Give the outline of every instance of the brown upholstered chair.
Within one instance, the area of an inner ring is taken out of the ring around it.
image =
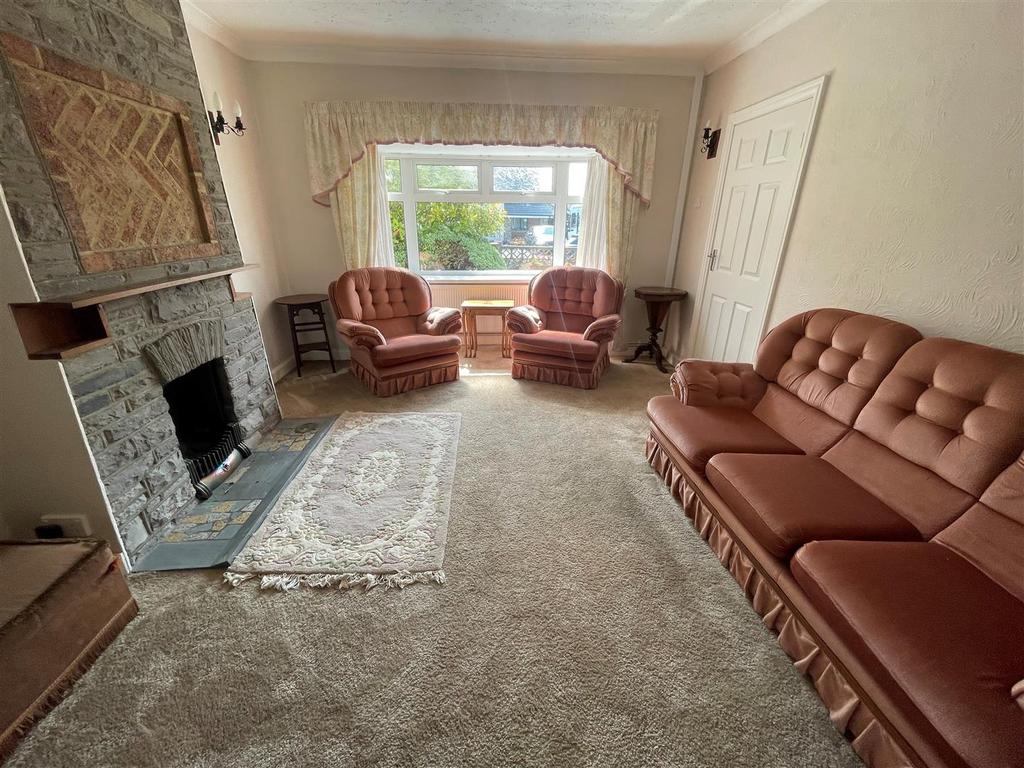
[[[460,310],[433,307],[430,287],[422,277],[403,268],[372,267],[348,271],[330,285],[329,296],[337,318],[336,328],[350,349],[352,372],[377,395],[387,396],[458,379],[462,323]]]
[[[623,298],[623,284],[598,268],[553,267],[537,275],[530,284],[529,305],[513,308],[506,314],[506,323],[512,335],[512,377],[518,379],[525,379],[589,389],[596,387],[602,374],[609,364],[608,348],[621,324],[620,314]]]

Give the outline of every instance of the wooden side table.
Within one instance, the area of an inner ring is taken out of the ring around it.
[[[648,342],[637,347],[632,358],[627,362],[635,362],[643,352],[647,352],[654,361],[656,366],[661,373],[670,373],[664,366],[664,356],[658,340],[672,303],[684,299],[687,295],[687,291],[664,287],[637,287],[634,292],[635,297],[645,302],[647,311],[649,327],[647,329],[649,336]]]
[[[511,357],[511,337],[505,322],[505,314],[515,305],[512,300],[499,300],[466,300],[461,303],[461,308],[465,330],[466,342],[465,358],[477,357],[478,347],[478,340],[476,318],[481,315],[498,316],[502,317],[501,346],[502,357]]]
[[[336,368],[327,328],[323,303],[329,297],[325,294],[296,294],[277,298],[274,302],[286,307],[288,315],[298,378],[301,377],[302,354],[311,351],[328,351],[332,372],[336,372]],[[298,333],[317,333],[323,333],[323,340],[299,343]],[[304,311],[312,312],[314,320],[300,320],[299,315]]]

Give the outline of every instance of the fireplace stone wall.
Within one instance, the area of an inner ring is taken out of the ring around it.
[[[251,300],[233,303],[227,279],[216,279],[180,286],[107,304],[108,319],[115,344],[65,362],[65,369],[75,402],[120,532],[129,551],[136,549],[152,533],[195,504],[194,492],[180,450],[160,380],[141,350],[170,331],[203,320],[222,321],[225,329],[224,359],[233,401],[245,436],[250,438],[278,422],[280,414]]]
[[[0,178],[33,283],[41,299],[134,285],[142,282],[239,265],[242,260],[221,178],[185,27],[177,0],[6,0],[0,4],[0,32],[16,35],[88,66],[98,68],[184,101],[196,132],[204,182],[213,212],[221,256],[91,274],[83,265],[45,167],[36,150],[18,103],[10,65],[3,61],[0,74]],[[237,414],[247,439],[275,424],[280,415],[252,300],[233,301],[227,277],[220,277],[111,302],[105,305],[114,343],[66,361],[64,367],[76,406],[120,533],[129,552],[134,551],[155,531],[196,502],[158,377],[144,358],[141,348],[173,329],[207,318],[223,322],[225,331],[224,359]]]

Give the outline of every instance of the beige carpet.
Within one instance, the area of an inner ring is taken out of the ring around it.
[[[445,563],[448,584],[369,593],[310,590],[288,593],[224,587],[219,573],[145,574],[130,581],[143,611],[60,706],[38,727],[10,761],[13,767],[95,766],[249,768],[268,766],[537,766],[823,768],[860,765],[804,679],[798,674],[644,460],[645,400],[667,390],[667,378],[646,366],[613,365],[598,391],[588,392],[485,375],[391,399],[373,399],[348,375],[291,377],[279,391],[286,416],[357,410],[459,411],[463,416]]]

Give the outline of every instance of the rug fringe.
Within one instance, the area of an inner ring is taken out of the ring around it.
[[[260,589],[274,589],[285,592],[302,587],[347,589],[360,588],[367,591],[379,586],[386,590],[401,589],[416,583],[433,583],[441,585],[446,584],[447,578],[443,570],[412,572],[406,571],[383,574],[364,573],[358,574],[297,574],[293,573],[267,574],[225,572],[224,581],[232,587],[237,587],[247,581],[258,578]]]

